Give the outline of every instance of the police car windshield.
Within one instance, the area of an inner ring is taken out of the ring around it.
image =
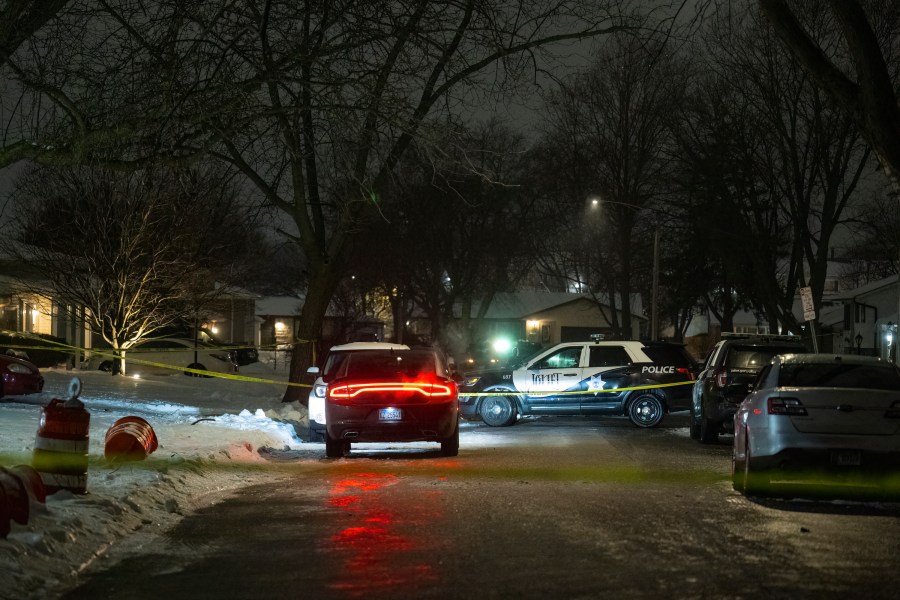
[[[516,356],[510,358],[507,364],[508,368],[514,369],[519,368],[523,366],[534,358],[540,354],[545,350],[542,348],[537,348],[537,349],[527,353],[524,357],[520,357]]]

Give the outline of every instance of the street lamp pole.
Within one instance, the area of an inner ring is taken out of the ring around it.
[[[659,334],[658,309],[659,265],[659,229],[658,224],[654,224],[654,245],[653,252],[652,275],[651,312],[651,341],[657,341]]]
[[[654,218],[654,232],[652,274],[651,309],[651,319],[650,334],[651,340],[657,340],[659,336],[659,316],[658,312],[659,294],[659,223]],[[590,206],[592,210],[597,208],[601,203],[616,204],[633,208],[642,211],[645,207],[631,203],[608,200],[592,197],[590,200]]]

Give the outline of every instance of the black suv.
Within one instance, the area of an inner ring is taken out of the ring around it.
[[[662,342],[618,341],[598,341],[591,342],[564,342],[506,367],[466,373],[459,387],[460,414],[463,418],[482,421],[489,426],[507,426],[515,423],[519,415],[577,416],[582,415],[625,415],[638,427],[653,427],[659,424],[666,412],[688,409],[697,365],[682,345]]]
[[[731,334],[725,333],[722,340],[717,343],[709,353],[693,388],[691,408],[690,433],[692,438],[708,444],[716,443],[720,433],[733,432],[734,415],[760,370],[776,355],[808,352],[799,336],[781,335]]]

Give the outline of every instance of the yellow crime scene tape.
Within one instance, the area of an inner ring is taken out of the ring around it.
[[[484,396],[554,396],[614,393],[690,385],[696,383],[692,380],[682,382],[664,383],[606,389],[595,389],[568,391],[551,391],[539,390],[482,392],[459,392],[459,397]],[[178,366],[135,358],[128,358],[126,350],[126,362],[162,368],[180,372],[232,380],[307,388],[311,388],[313,384],[307,384],[227,373]],[[50,345],[60,348],[60,351],[86,351],[97,355],[114,359],[119,357],[107,349],[94,349],[78,347],[47,340],[48,346],[32,346],[8,345],[2,346],[9,349],[36,350],[48,350]],[[157,352],[179,352],[190,351],[192,348],[165,348],[163,349],[141,349],[140,353]],[[196,350],[213,351],[247,348],[249,346],[217,346],[198,348]],[[277,350],[276,346],[260,346],[258,350]],[[298,343],[313,343],[309,340],[298,340]]]
[[[312,388],[311,384],[296,383],[288,381],[246,376],[236,374],[183,367],[135,358],[129,358],[126,351],[125,362],[129,363],[147,365],[179,372],[239,381],[262,383],[295,387]],[[3,348],[29,350],[52,350],[51,345],[60,351],[73,352],[86,352],[113,359],[120,358],[108,349],[95,349],[78,347],[47,340],[48,346],[36,346],[4,345]],[[194,350],[187,348],[141,349],[140,353],[159,352],[181,352]],[[215,351],[245,348],[249,346],[217,346],[212,348],[208,347],[197,348],[198,351]]]

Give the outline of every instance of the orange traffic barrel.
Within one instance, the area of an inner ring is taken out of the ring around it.
[[[147,421],[137,416],[129,416],[118,419],[107,432],[105,438],[105,456],[108,461],[133,461],[142,460],[157,449],[158,441],[155,433]]]
[[[39,473],[47,494],[52,494],[61,489],[66,489],[79,494],[86,494],[88,458],[90,413],[84,408],[84,403],[74,398],[64,401],[56,398],[43,408],[36,437],[32,461],[33,468]]]
[[[43,504],[46,500],[46,492],[40,474],[32,467],[28,465],[17,465],[8,469],[9,472],[20,479],[23,483],[31,500],[34,502]]]

